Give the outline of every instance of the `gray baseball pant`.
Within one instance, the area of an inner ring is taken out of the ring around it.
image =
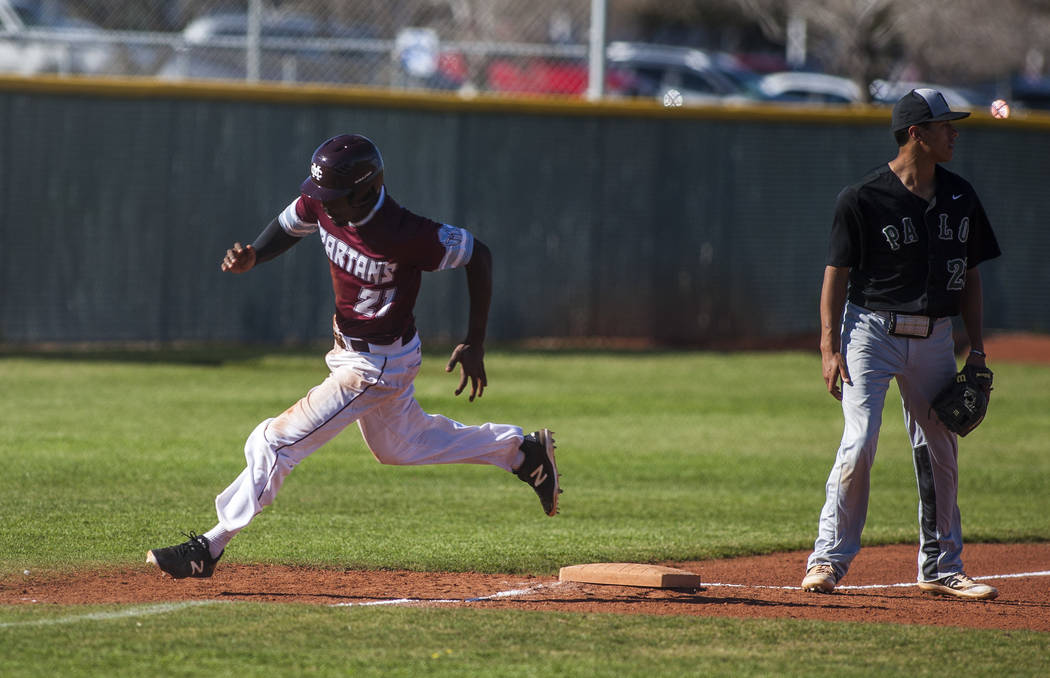
[[[832,563],[838,579],[842,579],[859,550],[868,507],[871,468],[874,462],[885,399],[890,380],[895,378],[902,397],[904,418],[911,442],[919,496],[918,515],[919,528],[918,580],[931,581],[962,571],[961,553],[963,548],[960,513],[957,503],[958,477],[958,438],[938,421],[929,404],[957,371],[950,318],[935,319],[931,335],[925,339],[889,335],[887,317],[847,302],[842,325],[842,350],[853,385],[843,384],[842,407],[845,423],[843,436],[826,485],[826,500],[819,518],[818,535],[806,568],[821,563]]]

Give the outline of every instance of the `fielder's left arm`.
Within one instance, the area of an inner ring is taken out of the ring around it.
[[[970,344],[971,350],[965,363],[985,367],[985,359],[983,337],[983,295],[981,277],[978,269],[976,266],[967,270],[965,287],[962,292],[960,311]]]

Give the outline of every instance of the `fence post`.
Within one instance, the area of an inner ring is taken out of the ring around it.
[[[600,100],[604,93],[605,69],[605,40],[607,20],[607,0],[591,0],[591,18],[589,36],[589,60],[587,98],[593,101]]]
[[[262,11],[261,0],[249,0],[248,7],[246,33],[246,78],[248,82],[258,82],[260,77],[260,42]]]

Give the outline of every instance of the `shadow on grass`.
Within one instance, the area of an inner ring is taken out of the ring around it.
[[[330,339],[283,343],[197,342],[71,342],[0,343],[0,358],[24,358],[42,360],[70,360],[90,362],[163,363],[214,366],[252,361],[269,355],[292,356],[316,356],[325,354],[331,347]],[[564,357],[658,355],[671,355],[685,351],[718,353],[804,351],[812,352],[815,341],[809,335],[765,339],[737,338],[731,341],[710,341],[698,343],[686,343],[645,339],[601,338],[531,338],[511,341],[490,341],[485,344],[487,352],[508,352],[523,355],[556,355]],[[423,355],[447,356],[457,343],[456,339],[445,337],[429,338],[423,335]]]
[[[27,345],[0,345],[0,359],[17,358],[47,361],[119,362],[125,363],[172,364],[212,366],[254,361],[269,355],[294,356],[321,356],[330,348],[330,344],[317,342],[282,345],[266,344],[204,344],[182,345],[121,344]]]

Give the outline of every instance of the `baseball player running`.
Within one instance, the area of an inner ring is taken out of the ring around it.
[[[956,373],[951,317],[961,314],[971,349],[966,363],[984,367],[980,263],[1001,254],[984,209],[970,183],[939,165],[952,159],[957,132],[951,122],[970,114],[951,111],[940,92],[918,88],[904,96],[893,108],[892,129],[899,147],[898,156],[842,191],[837,200],[820,303],[822,370],[829,393],[841,401],[846,426],[826,487],[826,497],[802,589],[830,593],[848,570],[858,551],[868,508],[870,470],[875,456],[885,396],[891,379],[897,380],[911,443],[919,496],[918,586],[922,591],[968,599],[993,599],[998,590],[965,576],[961,556],[963,545],[958,498],[957,438],[930,412],[930,402]]]
[[[301,184],[301,193],[262,232],[252,245],[234,244],[222,260],[221,271],[241,274],[281,254],[308,236],[317,233],[329,261],[335,297],[334,346],[326,357],[330,375],[284,412],[258,424],[245,444],[246,469],[215,499],[218,523],[201,536],[191,532],[186,543],[149,550],[147,559],[173,578],[210,577],[230,540],[273,500],[291,469],[355,421],[369,449],[380,463],[407,465],[450,463],[490,464],[514,473],[535,490],[547,515],[557,514],[560,490],[552,434],[547,428],[526,436],[518,426],[492,423],[472,427],[423,410],[414,398],[413,383],[421,364],[420,340],[415,328],[413,311],[423,272],[465,267],[470,304],[467,336],[453,351],[445,371],[461,368],[457,396],[470,384],[469,401],[481,396],[487,384],[483,356],[492,282],[491,253],[484,243],[466,230],[420,217],[397,204],[385,190],[383,161],[376,145],[365,136],[343,134],[324,141],[313,153],[309,177]]]

